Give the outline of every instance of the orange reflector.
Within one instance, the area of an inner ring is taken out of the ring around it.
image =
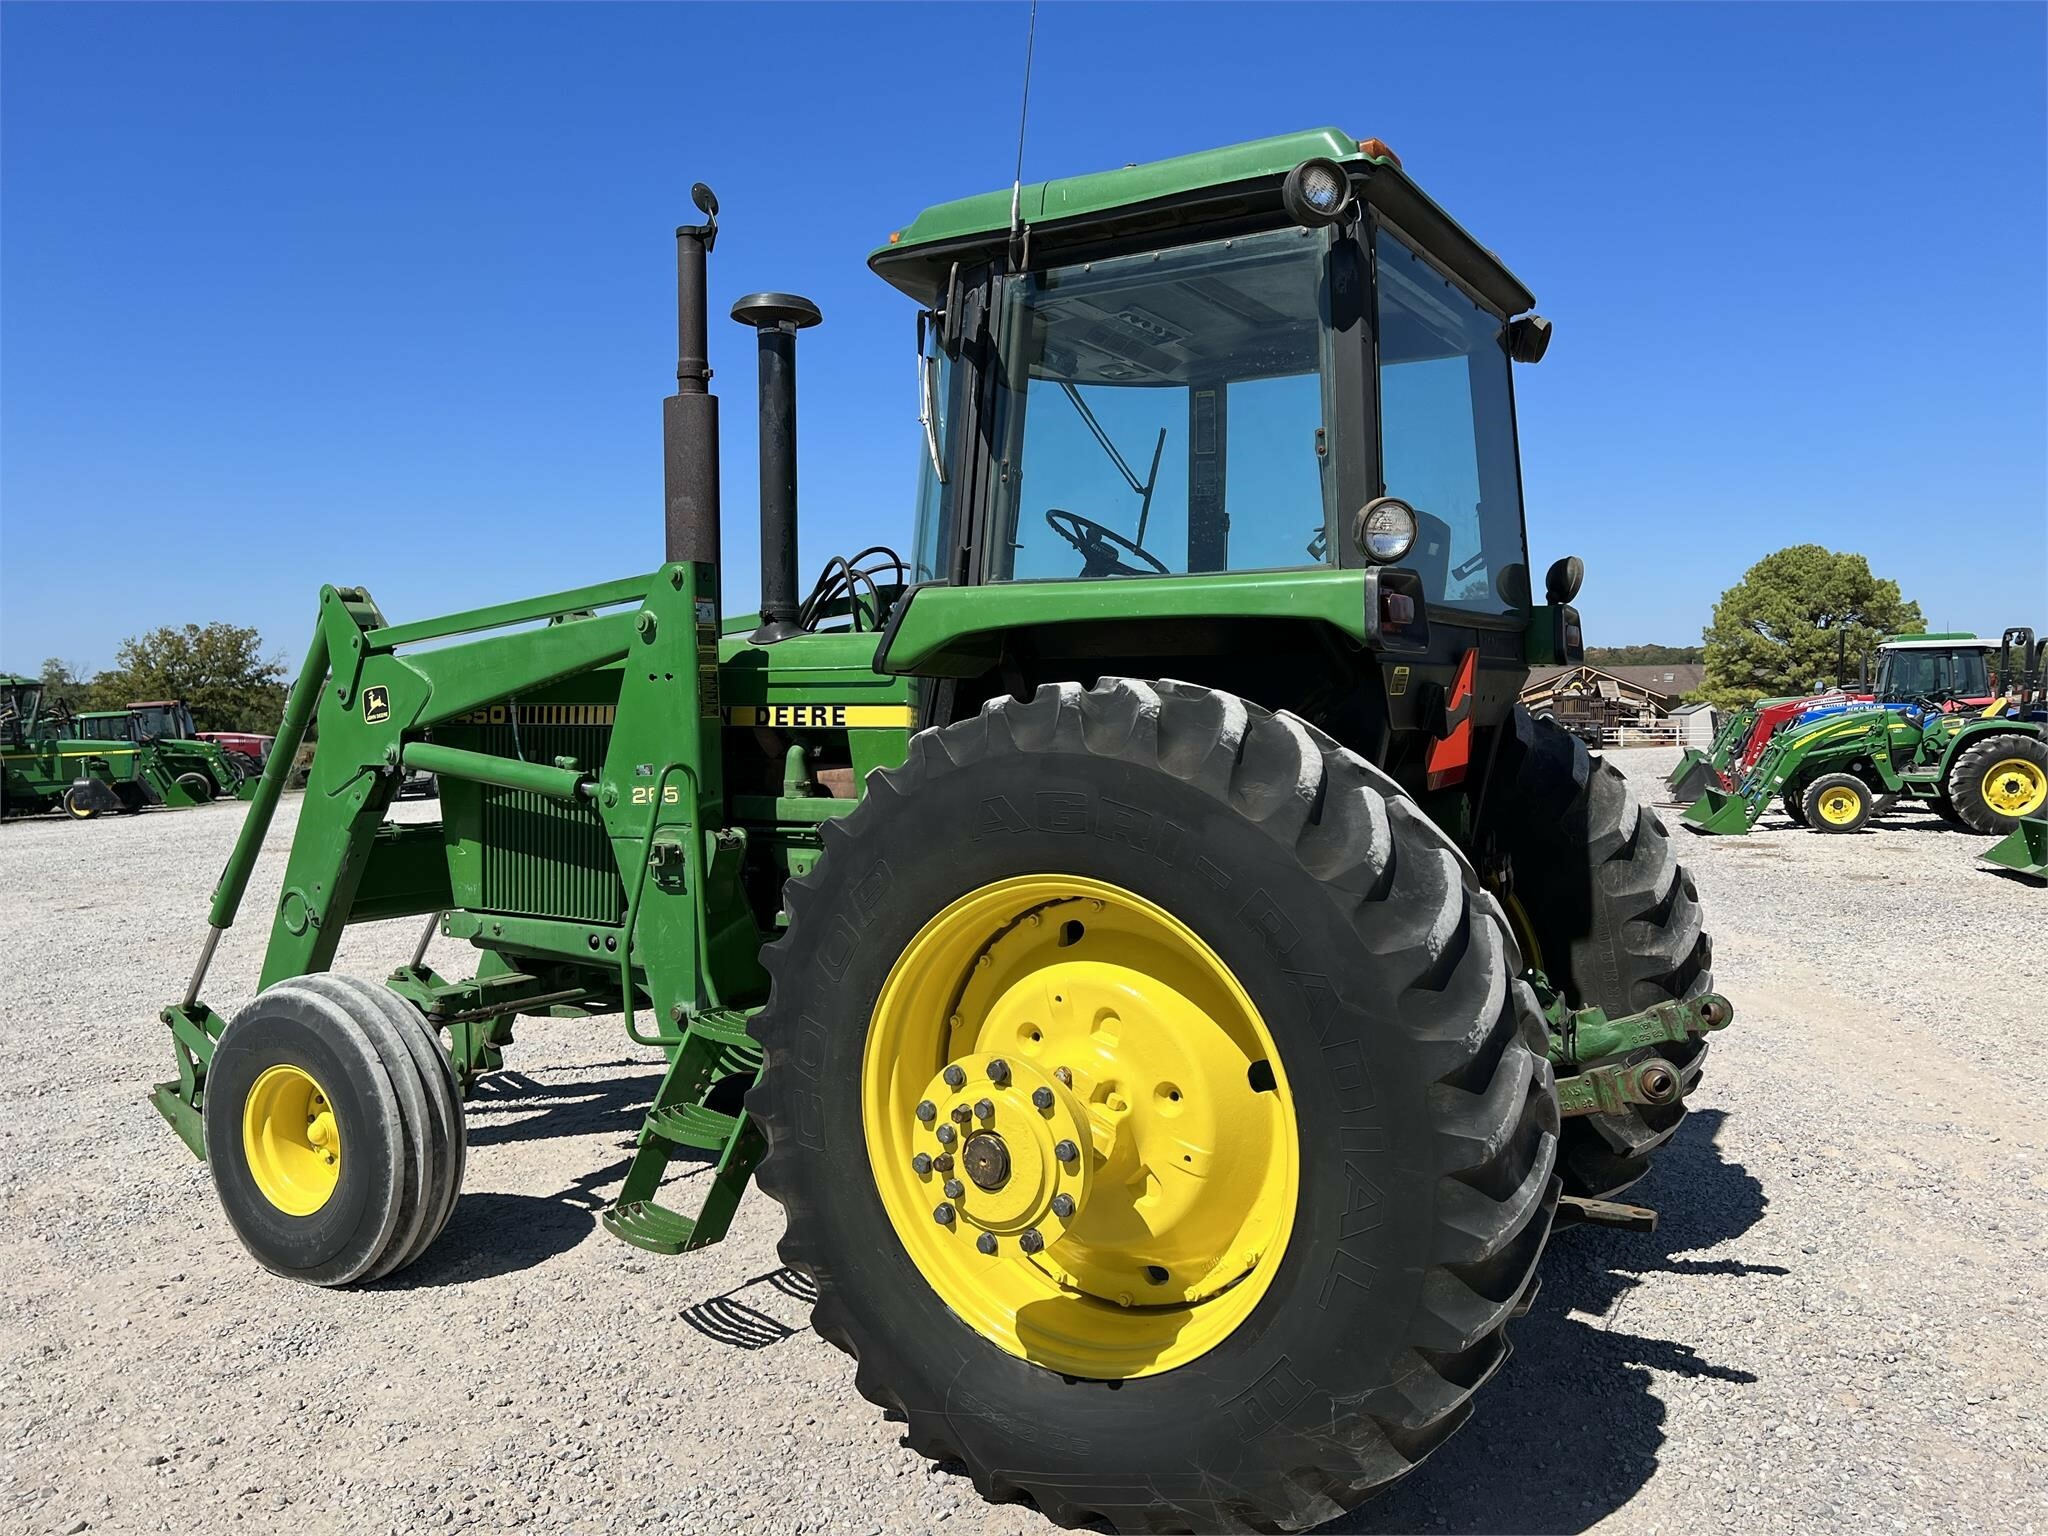
[[[1430,743],[1425,762],[1425,786],[1430,790],[1446,788],[1464,781],[1470,763],[1472,732],[1471,716],[1478,651],[1474,648],[1466,650],[1447,696],[1445,711],[1446,735]]]
[[[1402,164],[1398,155],[1382,141],[1376,138],[1369,138],[1359,141],[1360,152],[1366,156],[1391,162],[1398,169]]]
[[[888,237],[888,243],[893,245],[900,242],[901,236],[901,231],[892,231]]]

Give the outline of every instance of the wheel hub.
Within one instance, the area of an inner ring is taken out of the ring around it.
[[[1009,1178],[1010,1160],[1008,1149],[1001,1136],[993,1131],[972,1135],[963,1148],[961,1160],[971,1182],[979,1189],[992,1192],[1000,1189]]]
[[[339,1127],[330,1102],[319,1082],[300,1067],[280,1063],[264,1070],[252,1085],[243,1106],[243,1151],[252,1179],[263,1198],[291,1216],[309,1216],[324,1206],[339,1182],[342,1145]]]
[[[933,1162],[928,1179],[950,1204],[952,1221],[938,1221],[983,1255],[1018,1251],[1015,1241],[1035,1231],[1039,1250],[1064,1238],[1069,1220],[1087,1201],[1092,1173],[1090,1159],[1080,1154],[1087,1122],[1086,1106],[1063,1084],[1033,1064],[976,1052],[953,1061],[930,1081],[908,1124],[914,1147]],[[976,1243],[983,1232],[996,1237],[995,1249]],[[929,1125],[920,1114],[925,1103],[937,1110]],[[961,1114],[979,1129],[961,1135]],[[955,1159],[967,1182],[953,1178]]]
[[[2036,764],[2024,758],[2012,758],[1997,763],[1985,774],[1982,787],[1983,798],[1994,812],[2005,817],[2023,817],[2038,811],[2048,802],[2048,774]]]
[[[877,1002],[863,1065],[863,1116],[870,1162],[884,1208],[912,1263],[955,1314],[1009,1352],[1072,1375],[1112,1379],[1169,1369],[1196,1357],[1249,1316],[1277,1265],[1293,1221],[1301,1158],[1290,1090],[1268,1033],[1242,988],[1208,945],[1161,908],[1120,888],[1080,877],[1031,875],[998,882],[964,896],[933,918],[900,956]]]

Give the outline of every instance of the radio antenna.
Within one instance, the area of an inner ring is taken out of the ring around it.
[[[1015,169],[1014,173],[1010,227],[1009,254],[1013,266],[1018,264],[1021,235],[1021,175],[1025,143],[1025,133],[1028,116],[1029,93],[1035,42],[1037,0],[1031,0]]]

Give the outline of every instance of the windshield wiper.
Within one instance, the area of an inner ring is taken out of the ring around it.
[[[1074,406],[1086,426],[1130,488],[1142,500],[1134,543],[1142,545],[1168,428],[1160,428],[1148,476],[1141,483],[1116,447],[1074,384],[1068,381],[1059,381],[1059,387]]]
[[[933,395],[933,377],[939,358],[927,351],[927,322],[932,316],[920,309],[917,320],[919,376],[919,423],[923,429],[929,458],[937,483],[944,485],[947,481],[937,435]]]

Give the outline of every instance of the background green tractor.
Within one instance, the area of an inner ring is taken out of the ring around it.
[[[262,765],[248,754],[232,751],[214,741],[203,738],[197,730],[191,710],[180,700],[130,702],[127,710],[136,719],[142,738],[156,747],[168,765],[180,776],[196,774],[205,779],[211,790],[209,798],[231,796],[245,801],[253,798]]]
[[[130,744],[101,741],[74,735],[68,710],[44,706],[42,683],[34,678],[0,673],[0,816],[24,815],[59,809],[72,819],[87,820],[108,811],[131,812],[149,802],[141,780],[140,750]]]
[[[1860,831],[1895,796],[1926,801],[1951,823],[1971,831],[2004,836],[2048,808],[2048,705],[2044,705],[2042,650],[2029,629],[2012,629],[2000,644],[1999,695],[1982,708],[1956,709],[1957,687],[1930,690],[1910,704],[1850,709],[1782,729],[1733,791],[1710,789],[1684,814],[1686,823],[1711,834],[1746,833],[1778,796],[1794,823],[1823,833]],[[1906,645],[1887,652],[1879,674],[1879,691],[1905,686],[1887,672],[1923,663],[1927,645]],[[1985,688],[1987,643],[1973,641],[1959,654],[1975,658],[1973,673],[1947,672],[1963,690]]]
[[[72,717],[67,729],[79,739],[120,744],[134,749],[138,778],[152,802],[177,810],[211,802],[217,794],[216,782],[199,760],[146,738],[134,713],[125,710],[80,712]]]
[[[391,624],[360,587],[323,588],[315,634],[171,1026],[179,1072],[153,1101],[211,1171],[228,1220],[260,1263],[319,1285],[392,1275],[434,1242],[458,1197],[464,1087],[501,1061],[520,1015],[611,1016],[667,1061],[606,1229],[645,1250],[677,1254],[719,1239],[753,1175],[787,1213],[783,1258],[816,1283],[818,1331],[860,1359],[857,1389],[905,1417],[909,1442],[1061,1521],[1136,1530],[1300,1529],[1338,1514],[1430,1453],[1500,1363],[1555,1216],[1642,1224],[1652,1213],[1611,1203],[1679,1124],[1711,1031],[1725,1025],[1694,885],[1619,773],[1515,702],[1531,665],[1579,658],[1578,561],[1560,559],[1532,592],[1509,375],[1548,343],[1528,290],[1412,182],[1385,146],[1322,130],[941,204],[886,240],[870,264],[915,305],[923,431],[913,544],[829,559],[806,597],[797,577],[796,339],[820,312],[786,292],[740,299],[759,366],[762,588],[758,612],[725,612],[706,277],[718,202],[678,232],[679,388],[665,404],[667,562],[649,574],[435,619]],[[316,715],[319,737],[254,999],[226,1017],[200,1000],[214,945],[237,911],[291,762]],[[424,918],[415,960],[379,985],[327,973],[347,925]],[[386,820],[407,771],[438,776],[440,821]],[[435,931],[475,947],[475,973],[447,977],[423,964]],[[665,1184],[674,1158],[711,1165],[693,1185]]]

